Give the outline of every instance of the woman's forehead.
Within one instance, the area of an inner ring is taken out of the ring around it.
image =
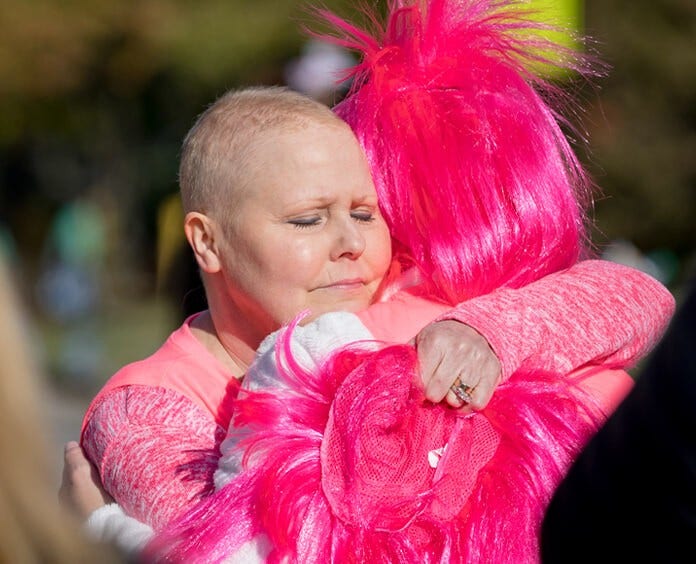
[[[365,173],[366,161],[363,151],[349,127],[345,123],[338,121],[331,123],[309,123],[304,127],[287,130],[277,130],[258,136],[247,147],[245,174],[256,182],[263,182],[268,178],[278,180],[300,178],[308,180],[313,176],[318,180],[348,174],[353,177]]]

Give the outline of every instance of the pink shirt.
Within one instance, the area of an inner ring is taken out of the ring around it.
[[[225,436],[230,416],[227,398],[235,396],[238,386],[221,365],[192,335],[189,318],[152,357],[126,366],[109,381],[90,406],[83,422],[82,445],[99,470],[105,486],[127,513],[157,530],[213,490],[212,478],[219,458],[218,445]],[[659,340],[674,310],[674,299],[664,286],[639,271],[605,261],[585,261],[564,272],[554,274],[518,290],[502,289],[451,308],[424,300],[413,292],[403,291],[386,302],[373,305],[360,317],[377,339],[405,343],[433,318],[454,318],[475,328],[487,339],[501,361],[504,379],[521,367],[568,373],[588,365],[622,368],[632,365]],[[621,370],[612,372],[606,386],[594,387],[608,410],[612,410],[631,385],[630,377]]]
[[[202,411],[212,415],[218,425],[227,428],[231,417],[230,402],[223,401],[226,395],[236,396],[239,386],[238,381],[231,377],[225,366],[216,359],[194,336],[191,330],[191,322],[201,314],[197,313],[186,319],[182,326],[175,330],[155,353],[146,359],[128,364],[111,377],[92,401],[83,420],[83,431],[93,412],[112,391],[124,386],[139,385],[175,390],[194,402]]]

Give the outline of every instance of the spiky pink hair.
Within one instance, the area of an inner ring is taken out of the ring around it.
[[[434,296],[454,304],[503,286],[518,287],[565,267],[590,254],[586,212],[593,188],[560,125],[573,130],[561,113],[572,102],[565,90],[544,79],[538,71],[542,65],[560,67],[567,75],[588,76],[593,72],[588,58],[543,38],[539,32],[551,27],[536,21],[514,1],[476,0],[440,0],[418,1],[390,0],[386,24],[382,27],[376,14],[365,10],[376,31],[364,30],[326,11],[317,11],[335,30],[320,37],[361,53],[362,61],[352,69],[353,85],[347,97],[335,107],[336,113],[350,124],[367,154],[383,210],[395,243],[395,250],[417,265]]]

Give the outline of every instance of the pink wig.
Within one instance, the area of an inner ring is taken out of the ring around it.
[[[421,2],[390,0],[386,26],[380,28],[377,16],[367,13],[377,31],[373,34],[327,12],[317,11],[336,31],[322,38],[362,53],[362,62],[352,69],[353,85],[346,99],[334,109],[352,127],[367,154],[385,217],[389,224],[397,254],[418,267],[433,296],[455,304],[504,286],[519,287],[568,266],[589,255],[586,210],[591,201],[592,186],[560,126],[572,128],[560,115],[570,102],[563,90],[532,71],[552,65],[575,77],[591,75],[589,60],[545,39],[538,33],[550,27],[534,21],[515,2],[487,0],[432,0]]]
[[[538,532],[546,503],[573,458],[599,421],[583,393],[566,379],[543,373],[517,374],[501,385],[485,410],[466,417],[442,404],[427,403],[415,382],[416,354],[410,346],[390,346],[376,352],[343,349],[315,371],[305,371],[291,360],[288,330],[276,348],[286,387],[269,392],[243,392],[236,402],[235,427],[251,431],[241,443],[246,470],[164,531],[148,548],[147,561],[218,563],[238,553],[242,546],[263,532],[273,547],[266,562],[444,563],[455,562],[533,562],[538,560]]]

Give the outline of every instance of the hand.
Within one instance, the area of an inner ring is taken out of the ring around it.
[[[433,402],[439,402],[445,398],[449,405],[467,411],[483,409],[488,403],[501,377],[501,364],[484,337],[471,327],[455,320],[446,320],[431,323],[421,330],[413,342],[418,354],[421,377],[426,398]],[[455,382],[465,384],[468,388],[469,401],[463,401],[450,389]]]
[[[82,449],[77,442],[72,441],[65,444],[64,457],[64,465],[61,484],[58,495],[61,504],[76,515],[81,520],[86,520],[93,511],[115,501],[104,489],[96,469],[86,457]]]

